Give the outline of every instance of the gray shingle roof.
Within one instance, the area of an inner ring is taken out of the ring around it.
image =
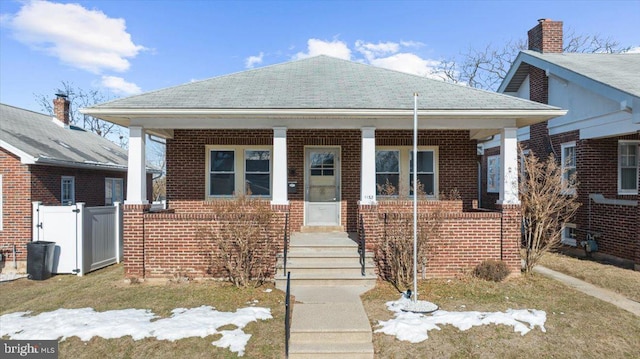
[[[570,53],[542,53],[526,50],[521,53],[530,56],[548,63],[568,70],[574,73],[619,90],[636,97],[640,97],[640,54],[636,54]],[[508,84],[503,85],[507,92],[517,91],[517,89],[524,78],[516,73]],[[526,58],[523,58],[523,62],[526,62]],[[519,68],[518,72],[522,72]]]
[[[94,133],[88,132],[74,126],[67,128],[62,127],[53,122],[53,117],[0,103],[0,140],[18,150],[34,158],[36,162],[49,163],[55,163],[66,166],[77,167],[92,167],[111,168],[121,170],[127,167],[127,152],[110,141]]]
[[[105,110],[114,109],[306,109],[336,109],[413,110],[413,92],[420,94],[419,108],[426,110],[547,110],[553,107],[513,97],[367,65],[324,56],[310,58],[241,72],[146,93],[105,103],[88,108]]]

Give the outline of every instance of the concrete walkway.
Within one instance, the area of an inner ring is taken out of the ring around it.
[[[290,358],[373,358],[372,330],[367,316],[359,296],[370,288],[363,286],[343,286],[298,286],[292,288],[292,293],[295,297],[296,302],[293,306],[291,330],[290,351]]]
[[[539,265],[533,268],[533,271],[559,281],[579,291],[594,297],[612,304],[622,309],[630,312],[640,317],[640,303],[629,299],[624,296],[609,290],[601,288],[576,278],[564,274]]]

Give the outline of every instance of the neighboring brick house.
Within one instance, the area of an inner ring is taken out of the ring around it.
[[[46,205],[58,205],[84,202],[88,206],[100,206],[109,205],[116,201],[122,201],[126,193],[127,159],[127,152],[107,139],[69,124],[69,100],[59,95],[54,101],[55,117],[18,108],[0,103],[0,250],[6,261],[12,262],[13,246],[16,246],[18,270],[23,270],[26,262],[26,243],[32,240],[32,202],[39,201]],[[12,266],[5,266],[4,271],[13,270]]]
[[[504,259],[512,269],[519,269],[519,204],[517,193],[508,189],[501,194],[499,212],[477,211],[477,140],[499,133],[506,138],[502,145],[513,155],[505,159],[507,169],[517,167],[516,132],[518,128],[565,114],[561,109],[507,96],[325,56],[318,56],[155,91],[86,108],[82,112],[129,128],[129,192],[125,202],[124,255],[126,276],[159,277],[181,274],[196,276],[220,273],[220,268],[210,268],[196,237],[197,229],[217,219],[217,206],[226,199],[245,193],[266,200],[279,214],[273,224],[273,241],[280,250],[287,214],[289,231],[333,230],[359,233],[366,236],[369,249],[374,250],[384,234],[389,213],[412,213],[410,182],[414,111],[414,93],[418,93],[418,175],[427,197],[419,202],[420,213],[441,207],[444,220],[439,246],[429,262],[429,276],[452,276],[473,267],[484,259]],[[167,138],[167,212],[149,213],[139,164],[144,156],[145,133]],[[461,198],[454,201],[441,201],[441,194],[458,190]],[[386,196],[378,189],[388,181],[396,188],[395,193]],[[275,268],[275,253],[270,264]]]
[[[597,236],[598,251],[596,255],[617,259],[640,268],[640,213],[638,187],[640,180],[640,54],[605,54],[563,53],[563,39],[562,22],[543,19],[529,33],[529,50],[520,52],[498,91],[507,94],[567,109],[567,115],[519,129],[518,137],[524,148],[545,159],[552,152],[570,173],[576,173],[578,185],[576,190],[581,206],[574,219],[563,228],[562,241],[567,246],[579,247],[589,232]],[[492,183],[497,176],[495,164],[500,154],[498,138],[482,144],[484,148],[483,205],[489,209],[497,194],[490,192],[497,189]]]

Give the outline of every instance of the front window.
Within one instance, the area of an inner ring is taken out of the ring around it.
[[[212,150],[210,154],[209,192],[209,196],[231,196],[235,194],[235,151],[231,150]]]
[[[417,154],[418,161],[417,162],[417,178],[418,182],[417,186],[418,190],[418,194],[423,194],[429,196],[435,196],[435,191],[434,151],[418,151]],[[410,180],[409,178],[410,189],[409,194],[413,195],[414,186],[413,185],[413,150],[410,153],[410,161],[409,165],[410,171]]]
[[[400,162],[400,152],[396,150],[378,150],[376,153],[376,179],[377,195],[386,196],[396,196],[399,192]]]
[[[640,142],[636,141],[620,141],[618,148],[618,190],[619,194],[638,194],[638,145]]]
[[[270,176],[270,151],[266,150],[245,150],[245,190],[247,195],[270,196],[270,185],[271,181]]]
[[[110,206],[117,202],[123,203],[124,193],[123,179],[119,178],[105,178],[105,205]]]
[[[246,195],[271,197],[271,170],[272,166],[270,149],[246,147],[241,146],[218,148],[208,147],[206,188],[208,197],[229,197],[239,195]]]
[[[70,176],[63,176],[61,179],[61,201],[62,205],[71,205],[75,204],[75,181],[74,177]]]
[[[495,155],[493,156],[487,156],[487,192],[492,193],[498,193],[500,189],[500,155]]]
[[[561,145],[562,154],[561,159],[562,163],[563,183],[564,188],[566,188],[568,192],[572,193],[575,192],[576,182],[576,146],[575,142],[569,142]]]

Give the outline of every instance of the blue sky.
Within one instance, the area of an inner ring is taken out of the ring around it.
[[[0,0],[0,102],[41,112],[34,94],[52,95],[64,80],[82,89],[97,89],[115,98],[283,62],[322,53],[425,76],[440,60],[458,57],[471,47],[482,48],[490,44],[498,45],[521,38],[543,17],[563,21],[565,31],[613,38],[623,46],[640,47],[640,0],[604,1],[295,1],[139,1],[116,0],[104,1],[26,1]]]

